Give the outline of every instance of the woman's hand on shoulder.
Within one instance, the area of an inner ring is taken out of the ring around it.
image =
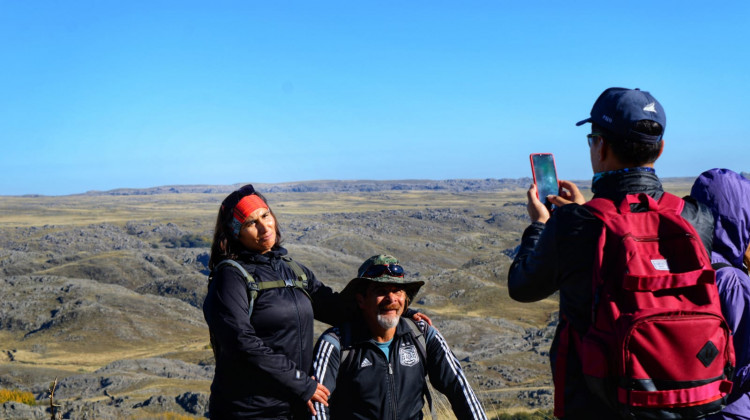
[[[433,325],[431,319],[426,315],[422,313],[416,312],[415,312],[412,317],[411,319],[416,322],[423,321],[427,323],[427,324],[431,326]]]
[[[314,407],[314,403],[317,402],[322,404],[327,407],[328,405],[328,399],[330,395],[330,391],[324,386],[320,383],[316,382],[317,386],[315,392],[311,398],[307,403],[308,409],[313,416],[317,415],[317,412]],[[314,375],[311,379],[315,380]]]

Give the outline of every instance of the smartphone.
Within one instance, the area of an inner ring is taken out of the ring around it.
[[[537,195],[541,202],[545,204],[549,209],[553,205],[545,198],[549,195],[559,195],[559,187],[554,159],[554,156],[550,153],[534,153],[530,155],[530,159],[534,182],[537,188]]]

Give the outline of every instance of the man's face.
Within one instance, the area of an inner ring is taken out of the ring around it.
[[[396,327],[405,309],[406,303],[406,293],[402,285],[385,283],[370,282],[364,295],[360,294],[356,295],[357,303],[369,325],[376,323],[385,330],[391,329]]]

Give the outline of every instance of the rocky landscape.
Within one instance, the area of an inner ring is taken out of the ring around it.
[[[9,401],[0,406],[0,418],[49,419],[50,382],[58,379],[54,399],[63,418],[88,419],[164,418],[166,414],[199,418],[205,416],[214,362],[201,309],[206,287],[208,253],[218,204],[235,186],[177,186],[138,190],[125,189],[59,197],[0,197],[0,388],[32,392],[37,401],[36,407]],[[260,185],[279,219],[285,244],[294,258],[310,267],[323,282],[339,291],[367,256],[385,252],[398,256],[410,276],[426,281],[414,307],[428,314],[451,345],[491,417],[509,411],[552,407],[552,391],[547,356],[556,321],[556,296],[534,304],[520,304],[507,298],[506,273],[526,223],[525,192],[530,179],[435,181],[324,181],[305,183]],[[672,193],[685,194],[691,180],[676,179],[665,185]],[[326,325],[315,325],[320,333]]]

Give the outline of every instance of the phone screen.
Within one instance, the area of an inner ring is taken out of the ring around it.
[[[546,199],[546,195],[558,195],[559,189],[554,160],[553,155],[548,153],[531,154],[531,159],[534,181],[537,187],[538,198],[545,204],[549,206],[551,204]]]

